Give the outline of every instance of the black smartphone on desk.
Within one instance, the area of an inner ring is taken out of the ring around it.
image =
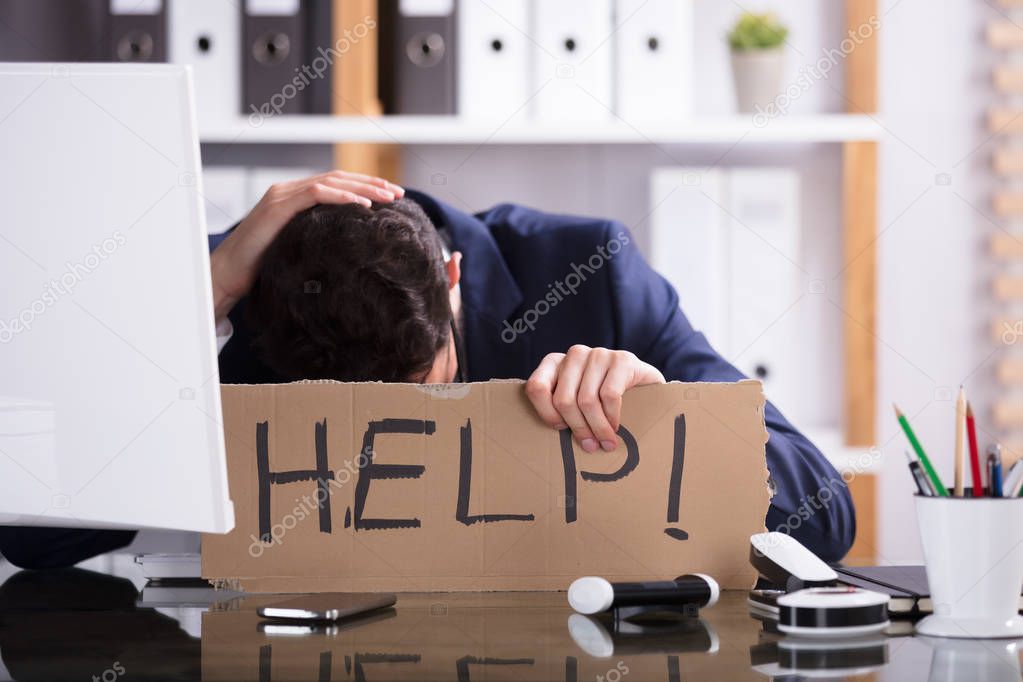
[[[368,612],[393,606],[396,602],[396,595],[389,593],[320,593],[293,597],[261,607],[257,611],[258,615],[264,618],[276,620],[332,622]]]

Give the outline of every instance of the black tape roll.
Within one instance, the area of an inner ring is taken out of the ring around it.
[[[815,630],[822,633],[832,630],[838,632],[871,630],[882,628],[888,623],[888,595],[855,587],[821,587],[802,590],[778,598],[778,627],[783,631],[807,632]]]
[[[837,607],[819,608],[784,606],[779,606],[779,621],[780,625],[813,628],[826,628],[862,626],[879,624],[888,620],[887,604],[881,604],[848,608]]]

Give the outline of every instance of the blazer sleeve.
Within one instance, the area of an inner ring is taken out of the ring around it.
[[[644,361],[659,368],[668,380],[688,381],[729,382],[747,378],[713,349],[703,334],[694,330],[680,308],[678,294],[668,282],[651,268],[639,251],[631,234],[622,224],[610,222],[605,233],[610,275],[610,296],[621,348],[632,351]],[[813,444],[786,420],[774,405],[768,401],[765,412],[766,427],[769,433],[766,454],[774,494],[766,519],[768,529],[789,533],[825,561],[838,561],[847,553],[855,537],[855,515],[850,493],[843,478]],[[620,246],[617,254],[610,253],[610,247],[617,242]]]
[[[208,244],[210,253],[216,250],[231,232],[237,227],[237,223],[222,233],[208,235]]]

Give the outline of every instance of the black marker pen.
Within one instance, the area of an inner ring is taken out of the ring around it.
[[[906,450],[905,454],[909,462],[909,466],[910,470],[918,489],[919,494],[923,496],[935,496],[934,490],[926,476],[918,460],[915,460]]]
[[[603,578],[592,576],[582,577],[572,583],[568,591],[568,603],[577,612],[589,615],[620,607],[643,606],[694,606],[698,608],[711,607],[718,601],[720,590],[718,583],[712,577],[702,574],[687,574],[670,581],[611,583]]]

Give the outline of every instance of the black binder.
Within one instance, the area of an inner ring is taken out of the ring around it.
[[[280,13],[251,12],[247,0],[242,7],[242,99],[242,113],[250,115],[257,113],[265,117],[281,114],[331,113],[331,72],[337,59],[342,58],[332,40],[331,0],[303,0],[299,2],[279,2]]]
[[[79,0],[75,2],[64,0],[0,0],[0,61],[18,62],[35,61],[69,62],[88,61],[106,61],[107,56],[105,40],[109,0]]]
[[[164,62],[167,57],[167,33],[166,0],[136,1],[125,4],[126,11],[110,0],[0,0],[0,61],[107,62]]]
[[[116,2],[106,3],[109,13],[107,27],[107,42],[108,60],[116,62],[165,62],[167,58],[167,31],[166,0],[154,0],[150,2],[132,1],[119,3],[125,6],[123,12]]]
[[[385,114],[456,114],[456,12],[454,0],[445,14],[421,14],[416,10],[417,0],[380,0],[378,5],[380,14],[379,55],[379,91]]]

